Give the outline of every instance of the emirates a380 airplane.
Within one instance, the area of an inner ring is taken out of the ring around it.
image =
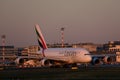
[[[102,62],[107,63],[113,62],[112,61],[112,56],[118,56],[115,54],[109,54],[97,55],[93,55],[89,53],[90,52],[85,49],[81,48],[48,48],[45,41],[40,28],[38,24],[35,25],[35,29],[37,36],[38,42],[41,48],[41,50],[37,52],[37,54],[41,55],[36,57],[32,56],[19,56],[15,61],[15,63],[19,64],[24,63],[24,59],[30,60],[33,59],[40,59],[41,66],[63,66],[74,65],[74,66],[78,63],[92,63],[93,65],[98,64],[102,61]]]
[[[42,54],[42,58],[41,62],[43,66],[50,65],[48,66],[57,65],[63,65],[81,63],[91,63],[96,64],[100,63],[100,59],[98,58],[102,58],[104,62],[108,62],[111,61],[110,57],[105,55],[91,55],[86,49],[80,48],[48,48],[46,44],[45,40],[43,36],[40,28],[38,24],[35,25],[35,29],[37,36],[38,42],[40,46],[42,49],[42,50],[37,53]]]
[[[37,53],[42,54],[43,58],[41,61],[42,61],[42,65],[62,65],[67,64],[82,63],[87,63],[91,62],[92,58],[90,55],[87,54],[90,54],[88,51],[82,48],[48,48],[45,41],[40,28],[38,24],[36,24],[35,27],[35,31],[36,31],[39,44],[42,49],[42,50]]]

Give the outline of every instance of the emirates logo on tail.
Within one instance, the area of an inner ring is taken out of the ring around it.
[[[47,47],[47,46],[43,36],[41,32],[41,30],[38,24],[35,25],[35,30],[38,38],[38,42],[40,46],[43,50],[48,48]]]

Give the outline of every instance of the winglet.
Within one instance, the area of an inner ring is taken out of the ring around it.
[[[40,28],[38,24],[35,25],[35,30],[38,38],[38,42],[41,48],[43,49],[47,49],[47,46],[43,36]]]

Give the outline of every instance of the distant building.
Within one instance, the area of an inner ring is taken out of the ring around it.
[[[84,48],[91,52],[96,52],[96,49],[98,45],[97,44],[89,43],[83,43],[71,44],[65,43],[64,46],[66,48],[70,48],[68,47],[75,48]],[[50,48],[61,48],[62,46],[62,44],[58,43],[54,44],[50,44],[52,45],[48,44],[49,49]]]
[[[21,55],[24,56],[33,55],[31,54],[36,54],[38,50],[39,51],[40,50],[39,46],[35,45],[34,45],[32,46],[31,46],[23,48],[22,52],[21,50]]]
[[[16,53],[15,51],[16,55],[17,56],[21,56],[22,54],[22,50],[23,52],[24,48],[16,48]]]
[[[84,48],[91,52],[96,52],[96,49],[98,45],[97,44],[89,43],[78,43],[80,44],[75,44],[74,43],[73,48]]]
[[[16,55],[18,51],[13,47],[15,46],[0,46],[0,64],[4,62],[5,63],[12,62],[16,59]],[[3,53],[4,53],[4,54],[3,55]]]
[[[47,44],[48,48],[60,48],[65,47],[63,48],[68,47],[72,47],[72,44],[64,43],[64,45],[63,47],[61,43],[56,43],[54,44]]]
[[[28,49],[30,48],[26,47],[22,49],[24,50],[21,51],[21,56],[28,56]]]
[[[116,62],[120,63],[120,52],[116,52],[116,54],[119,56],[116,56]]]
[[[36,54],[36,51],[37,53],[40,49],[40,47],[36,45],[32,46],[29,46],[28,49],[28,54]]]
[[[15,50],[14,46],[3,46],[5,47],[1,46],[0,47],[0,54],[2,57],[3,49],[4,47],[4,51],[5,55],[9,55],[10,56],[15,55]]]
[[[3,63],[1,64],[5,63],[14,62],[15,59],[19,56],[28,56],[33,54],[37,54],[35,53],[40,50],[39,46],[31,46],[23,48],[16,48],[13,46],[0,46],[0,64]]]
[[[97,51],[100,52],[113,53],[120,52],[120,41],[109,41],[108,43],[104,44],[102,45],[104,46],[97,47]]]

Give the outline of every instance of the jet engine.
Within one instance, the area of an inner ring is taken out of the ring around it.
[[[41,66],[45,66],[48,67],[53,65],[53,61],[52,60],[44,59],[43,59],[40,61],[41,65]]]
[[[94,57],[92,60],[92,64],[95,65],[100,64],[100,62],[99,58]]]
[[[22,64],[29,59],[23,58],[17,58],[15,61],[16,64]]]
[[[112,61],[112,57],[108,56],[106,56],[103,58],[103,62],[106,63],[111,63]]]

